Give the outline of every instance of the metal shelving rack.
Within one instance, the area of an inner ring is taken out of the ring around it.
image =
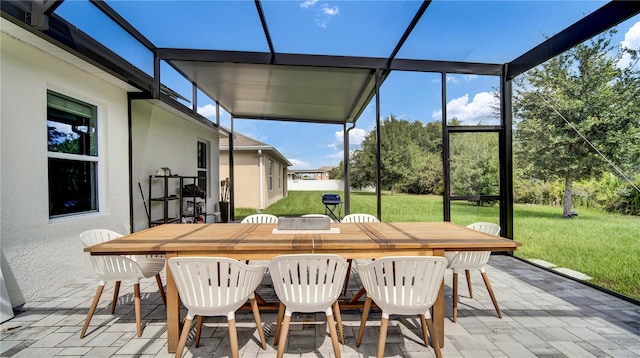
[[[177,175],[162,176],[160,175],[149,175],[149,185],[148,189],[149,207],[148,219],[149,227],[169,223],[180,222],[181,218],[181,196],[174,194],[169,194],[169,189],[170,181],[173,185],[173,180],[177,180],[176,184],[181,184],[181,177]],[[153,196],[152,188],[157,182],[161,182],[163,189],[160,196]],[[158,219],[153,219],[154,208],[159,206],[160,203],[162,207],[162,218]],[[169,216],[171,203],[175,203],[180,205],[175,205],[174,209],[175,217]]]

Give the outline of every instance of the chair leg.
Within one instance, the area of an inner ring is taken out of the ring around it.
[[[161,297],[166,308],[166,297],[162,282],[161,278],[159,273],[155,275],[156,280],[159,290]]]
[[[389,318],[384,317],[384,313],[381,322],[379,339],[378,341],[377,358],[383,358],[387,332]]]
[[[487,272],[481,272],[485,285],[490,295],[490,297],[492,301],[496,311],[499,318],[502,318],[502,315],[496,299],[494,294],[488,277],[486,273]]]
[[[345,280],[342,292],[341,294],[344,296],[345,295],[348,288],[348,284],[349,282],[352,265],[352,259],[349,259],[347,260],[348,264]]]
[[[364,304],[361,322],[356,342],[356,346],[359,347],[361,343],[363,337],[365,325],[367,320],[372,301],[371,298],[367,297]]]
[[[472,287],[471,279],[470,270],[465,270],[465,274],[466,276],[468,289],[469,293],[469,297],[472,298],[473,298]]]
[[[235,318],[233,319],[228,320],[229,332],[229,336],[231,348],[232,358],[239,358],[239,349]]]
[[[285,305],[282,303],[280,303],[278,313],[275,332],[274,337],[274,346],[277,346],[279,343],[280,333],[285,312]]]
[[[140,289],[140,285],[141,284],[137,283],[134,286],[134,295],[135,313],[137,329],[137,335],[139,338],[142,334],[141,321],[141,306]]]
[[[429,345],[428,340],[428,329],[426,319],[423,313],[419,315],[420,319],[423,336],[423,340],[426,347],[430,346]]]
[[[335,322],[332,314],[330,314],[332,309],[328,309],[327,312],[327,321],[329,328],[333,348],[334,352],[336,358],[340,358],[341,356],[340,350],[337,333],[336,331]]]
[[[202,316],[197,316],[196,332],[196,336],[194,344],[194,345],[197,349],[199,346],[202,330],[203,321],[204,317]]]
[[[280,334],[279,344],[278,345],[277,358],[282,358],[283,356],[286,345],[287,336],[288,334],[289,326],[291,319],[291,313],[287,312],[286,312],[284,316],[284,320],[282,323],[282,328]]]
[[[114,314],[117,301],[119,293],[120,285],[121,285],[121,281],[116,281],[114,289],[114,293],[112,301],[111,310],[111,314]]]
[[[458,273],[453,272],[453,295],[452,299],[453,309],[453,323],[457,322],[457,310],[458,290]]]
[[[259,311],[257,302],[255,297],[250,299],[250,303],[253,313],[260,339],[262,348],[264,350],[266,350],[266,342]]]
[[[104,284],[100,284],[98,287],[91,305],[88,312],[83,328],[80,334],[80,338],[83,339],[85,335],[93,315],[95,312],[98,303],[104,288]]]
[[[433,322],[433,320],[434,319],[430,318],[425,320],[429,331],[429,334],[431,338],[431,346],[433,347],[436,357],[437,358],[442,358],[441,350],[439,342],[438,336],[440,333],[436,331]]]
[[[175,355],[176,358],[180,358],[182,355],[189,333],[192,321],[192,318],[187,317],[184,322],[184,323]]]
[[[333,310],[338,330],[338,332],[341,344],[345,344],[344,332],[343,327],[341,316],[341,314],[338,301],[335,301],[333,305]]]

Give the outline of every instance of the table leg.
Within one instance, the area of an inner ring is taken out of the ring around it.
[[[440,347],[444,347],[444,313],[445,309],[444,306],[445,300],[444,293],[445,289],[444,280],[443,280],[436,300],[433,306],[433,312],[432,316],[437,337],[437,341],[440,345]],[[444,250],[434,250],[434,256],[444,256]]]
[[[180,302],[177,288],[169,267],[168,262],[168,258],[177,256],[175,252],[171,254],[167,253],[166,257],[167,261],[166,270],[166,298],[167,302],[166,306],[167,312],[167,344],[169,353],[174,353],[176,352],[180,335],[180,329],[179,325],[180,319],[180,308],[179,306]]]

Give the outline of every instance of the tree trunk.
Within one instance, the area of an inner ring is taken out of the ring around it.
[[[567,174],[565,178],[564,202],[563,217],[566,218],[570,218],[572,217],[571,213],[572,203],[572,179],[571,175]]]

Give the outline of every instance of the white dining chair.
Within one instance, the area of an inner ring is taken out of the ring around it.
[[[255,224],[264,223],[278,223],[278,217],[274,215],[268,214],[252,214],[242,219],[241,223],[257,223]]]
[[[115,312],[121,281],[126,280],[131,280],[134,284],[134,301],[137,332],[137,336],[140,337],[142,333],[141,322],[141,310],[140,283],[141,279],[155,276],[161,297],[166,306],[166,298],[161,278],[159,273],[164,268],[165,262],[165,258],[152,255],[91,255],[90,258],[94,269],[100,280],[99,284],[79,338],[83,339],[85,335],[104,288],[106,281],[115,281],[114,293],[111,308],[111,315]],[[113,231],[104,229],[95,229],[82,232],[79,237],[85,248],[86,247],[112,240],[122,236],[122,235]]]
[[[265,266],[250,266],[236,260],[222,257],[173,257],[168,260],[169,267],[183,305],[187,308],[187,314],[176,352],[176,358],[181,357],[188,337],[193,319],[198,318],[196,331],[195,346],[199,346],[200,338],[204,316],[227,316],[232,357],[238,358],[239,351],[235,317],[235,312],[249,299],[260,338],[262,350],[266,349],[266,343],[259,312],[254,292],[262,280],[264,273]]]
[[[367,293],[356,343],[357,348],[361,344],[368,315],[372,301],[382,310],[382,314],[377,351],[377,358],[383,357],[389,319],[390,315],[420,315],[424,344],[428,347],[428,335],[430,336],[436,357],[441,357],[439,342],[437,335],[441,333],[435,331],[430,311],[436,299],[443,282],[447,261],[444,257],[428,256],[388,256],[376,260],[364,265],[357,265],[358,273]]]
[[[340,354],[336,324],[333,318],[335,314],[341,341],[344,345],[344,335],[338,300],[340,290],[343,284],[347,267],[347,263],[345,259],[337,255],[325,254],[300,254],[298,255],[283,255],[275,257],[269,265],[274,289],[280,301],[280,307],[277,320],[274,341],[274,345],[278,345],[277,358],[283,357],[291,318],[293,312],[311,313],[316,312],[325,312],[335,356],[339,358]]]
[[[380,220],[375,216],[369,214],[361,213],[356,213],[352,214],[349,214],[343,217],[341,221],[343,223],[354,223],[375,222],[379,222]]]
[[[453,307],[453,322],[457,322],[458,285],[458,276],[460,272],[464,271],[466,276],[469,297],[473,298],[470,270],[478,269],[480,272],[495,309],[499,318],[503,318],[499,306],[491,286],[489,279],[484,267],[490,258],[491,251],[460,251],[458,252],[445,252],[445,257],[449,260],[448,268],[453,270],[453,297],[452,301]],[[467,226],[467,228],[493,235],[498,235],[501,229],[499,225],[487,222],[477,222]]]

